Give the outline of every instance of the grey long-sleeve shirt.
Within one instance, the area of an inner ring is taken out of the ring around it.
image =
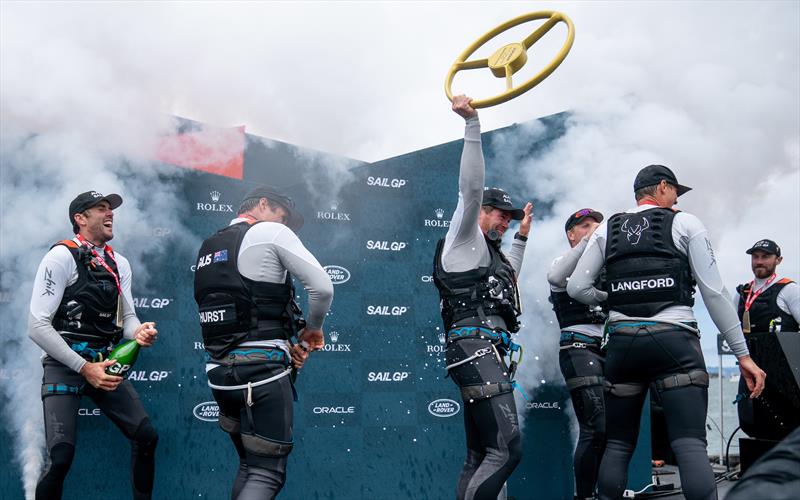
[[[301,282],[308,295],[308,310],[305,317],[308,328],[317,329],[322,328],[325,317],[329,310],[333,299],[333,286],[327,273],[312,254],[307,250],[294,232],[283,224],[272,222],[263,222],[254,225],[246,232],[241,244],[237,261],[237,268],[242,276],[255,281],[273,283],[285,283],[287,271]],[[249,346],[276,347],[282,349],[290,356],[289,346],[287,340],[259,340],[242,342],[240,346]],[[245,222],[245,218],[234,218],[229,225]],[[219,365],[211,363],[206,363],[206,372]]]
[[[685,212],[678,212],[673,219],[672,236],[675,247],[682,253],[687,255],[692,272],[712,320],[722,334],[736,356],[741,357],[749,354],[737,313],[729,300],[717,267],[713,247],[708,237],[706,228],[698,218]],[[605,249],[607,237],[607,221],[604,221],[592,235],[587,246],[567,284],[567,291],[570,296],[586,304],[595,305],[607,298],[607,293],[596,289],[593,285],[605,262]],[[654,321],[665,320],[681,322],[694,322],[695,318],[691,307],[680,305],[667,307],[649,319]],[[627,319],[625,315],[612,309],[610,313],[610,321],[619,321]],[[653,208],[653,205],[640,205],[625,212],[636,213]]]
[[[482,202],[485,177],[485,165],[482,150],[479,119],[475,117],[466,120],[464,143],[460,165],[458,202],[446,235],[441,260],[442,268],[447,272],[463,272],[489,265],[491,258],[484,236],[478,224],[478,219]],[[521,271],[526,246],[526,242],[515,239],[510,250],[506,256],[517,274]],[[494,326],[505,326],[501,323]],[[494,317],[489,320],[495,321]]]
[[[547,275],[547,279],[553,292],[565,292],[570,275],[572,274],[581,256],[585,250],[588,244],[588,237],[584,237],[576,246],[571,248],[566,252],[554,260]],[[602,325],[598,324],[588,324],[583,324],[573,325],[561,330],[565,331],[575,332],[596,337],[602,336]]]
[[[39,266],[34,283],[29,311],[28,336],[48,355],[70,368],[78,372],[82,369],[86,361],[69,347],[67,343],[52,325],[53,318],[61,302],[65,289],[77,281],[78,277],[77,266],[69,250],[63,244],[52,248],[44,257]],[[120,277],[120,284],[122,288],[122,315],[124,338],[132,339],[135,331],[141,324],[136,316],[131,291],[132,274],[130,264],[124,256],[115,252],[115,258]],[[102,255],[105,249],[97,248],[98,253]]]

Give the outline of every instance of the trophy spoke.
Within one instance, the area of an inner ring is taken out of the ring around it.
[[[506,76],[505,75],[506,81],[507,90],[509,90],[513,89],[513,85],[512,80],[513,70],[511,66],[506,64],[505,68]]]
[[[488,58],[484,58],[482,59],[473,60],[456,63],[455,62],[454,66],[457,71],[483,68],[487,68],[489,64],[488,62]]]
[[[552,16],[535,31],[523,40],[522,44],[526,50],[528,49],[551,29],[558,23],[560,19],[556,16]]]

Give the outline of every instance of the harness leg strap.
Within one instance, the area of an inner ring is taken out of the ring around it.
[[[696,370],[692,370],[687,373],[683,373],[673,374],[656,381],[655,382],[656,389],[661,392],[682,387],[693,386],[703,387],[707,388],[709,385],[709,378],[708,374],[705,370],[697,369]]]
[[[499,383],[494,383],[466,386],[461,388],[461,393],[463,400],[468,402],[471,400],[485,399],[514,391],[513,390],[513,384],[506,382],[501,382]]]
[[[593,386],[603,386],[605,382],[604,378],[600,376],[593,375],[591,376],[587,376],[577,377],[571,378],[566,380],[566,384],[569,391],[570,391],[584,387]]]
[[[612,384],[606,380],[604,386],[604,391],[618,397],[633,397],[640,394],[646,390],[646,385],[637,383],[622,383]]]
[[[284,442],[273,440],[254,434],[241,434],[242,440],[245,449],[250,452],[258,455],[278,458],[287,456],[291,453],[293,446],[293,442]]]

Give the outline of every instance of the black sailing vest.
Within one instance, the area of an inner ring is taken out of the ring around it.
[[[221,357],[243,341],[289,339],[295,332],[295,321],[301,314],[294,300],[294,289],[289,272],[283,284],[253,281],[241,275],[238,270],[238,255],[242,241],[251,224],[246,221],[222,229],[202,243],[197,260],[194,284],[194,296],[199,308],[199,316],[205,349],[213,357]]]
[[[102,348],[121,340],[123,329],[117,325],[117,316],[119,293],[114,276],[94,259],[90,249],[71,240],[62,240],[50,248],[60,245],[66,246],[75,261],[78,276],[76,282],[65,288],[61,302],[54,315],[52,325],[68,343],[88,342],[90,348]],[[119,277],[119,273],[115,261],[106,252],[103,258],[111,270]]]
[[[509,332],[513,333],[519,330],[518,317],[520,313],[515,271],[496,244],[486,239],[491,259],[489,265],[463,272],[445,272],[441,266],[441,259],[445,238],[438,242],[435,254],[433,278],[440,295],[440,305],[445,331],[450,330],[457,322],[474,326],[486,326],[486,319],[489,315],[502,317]],[[474,318],[474,322],[461,322],[466,318]]]
[[[604,324],[607,317],[604,304],[599,308],[590,306],[577,301],[568,295],[567,291],[551,291],[550,296],[550,301],[553,306],[553,311],[555,312],[560,329],[563,329],[571,326],[584,324]]]
[[[681,253],[674,245],[672,234],[673,221],[677,212],[670,209],[656,207],[637,213],[622,213],[613,215],[607,222],[608,231],[605,252],[606,276],[609,308],[631,317],[651,317],[667,307],[679,305],[693,306],[694,282],[687,256]]]
[[[791,314],[785,312],[778,307],[777,303],[777,299],[780,292],[784,287],[793,281],[787,278],[783,278],[773,284],[759,295],[752,303],[749,311],[750,321],[750,329],[753,333],[770,331],[770,322],[775,319],[780,318],[780,331],[793,332],[800,332],[798,323]],[[740,296],[738,307],[738,313],[740,320],[743,318],[745,302],[747,298],[750,288],[750,283],[738,285],[736,289]]]

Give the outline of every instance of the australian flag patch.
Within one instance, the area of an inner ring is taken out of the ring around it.
[[[227,249],[226,249],[215,252],[213,255],[213,263],[224,262],[228,261],[228,254]]]

